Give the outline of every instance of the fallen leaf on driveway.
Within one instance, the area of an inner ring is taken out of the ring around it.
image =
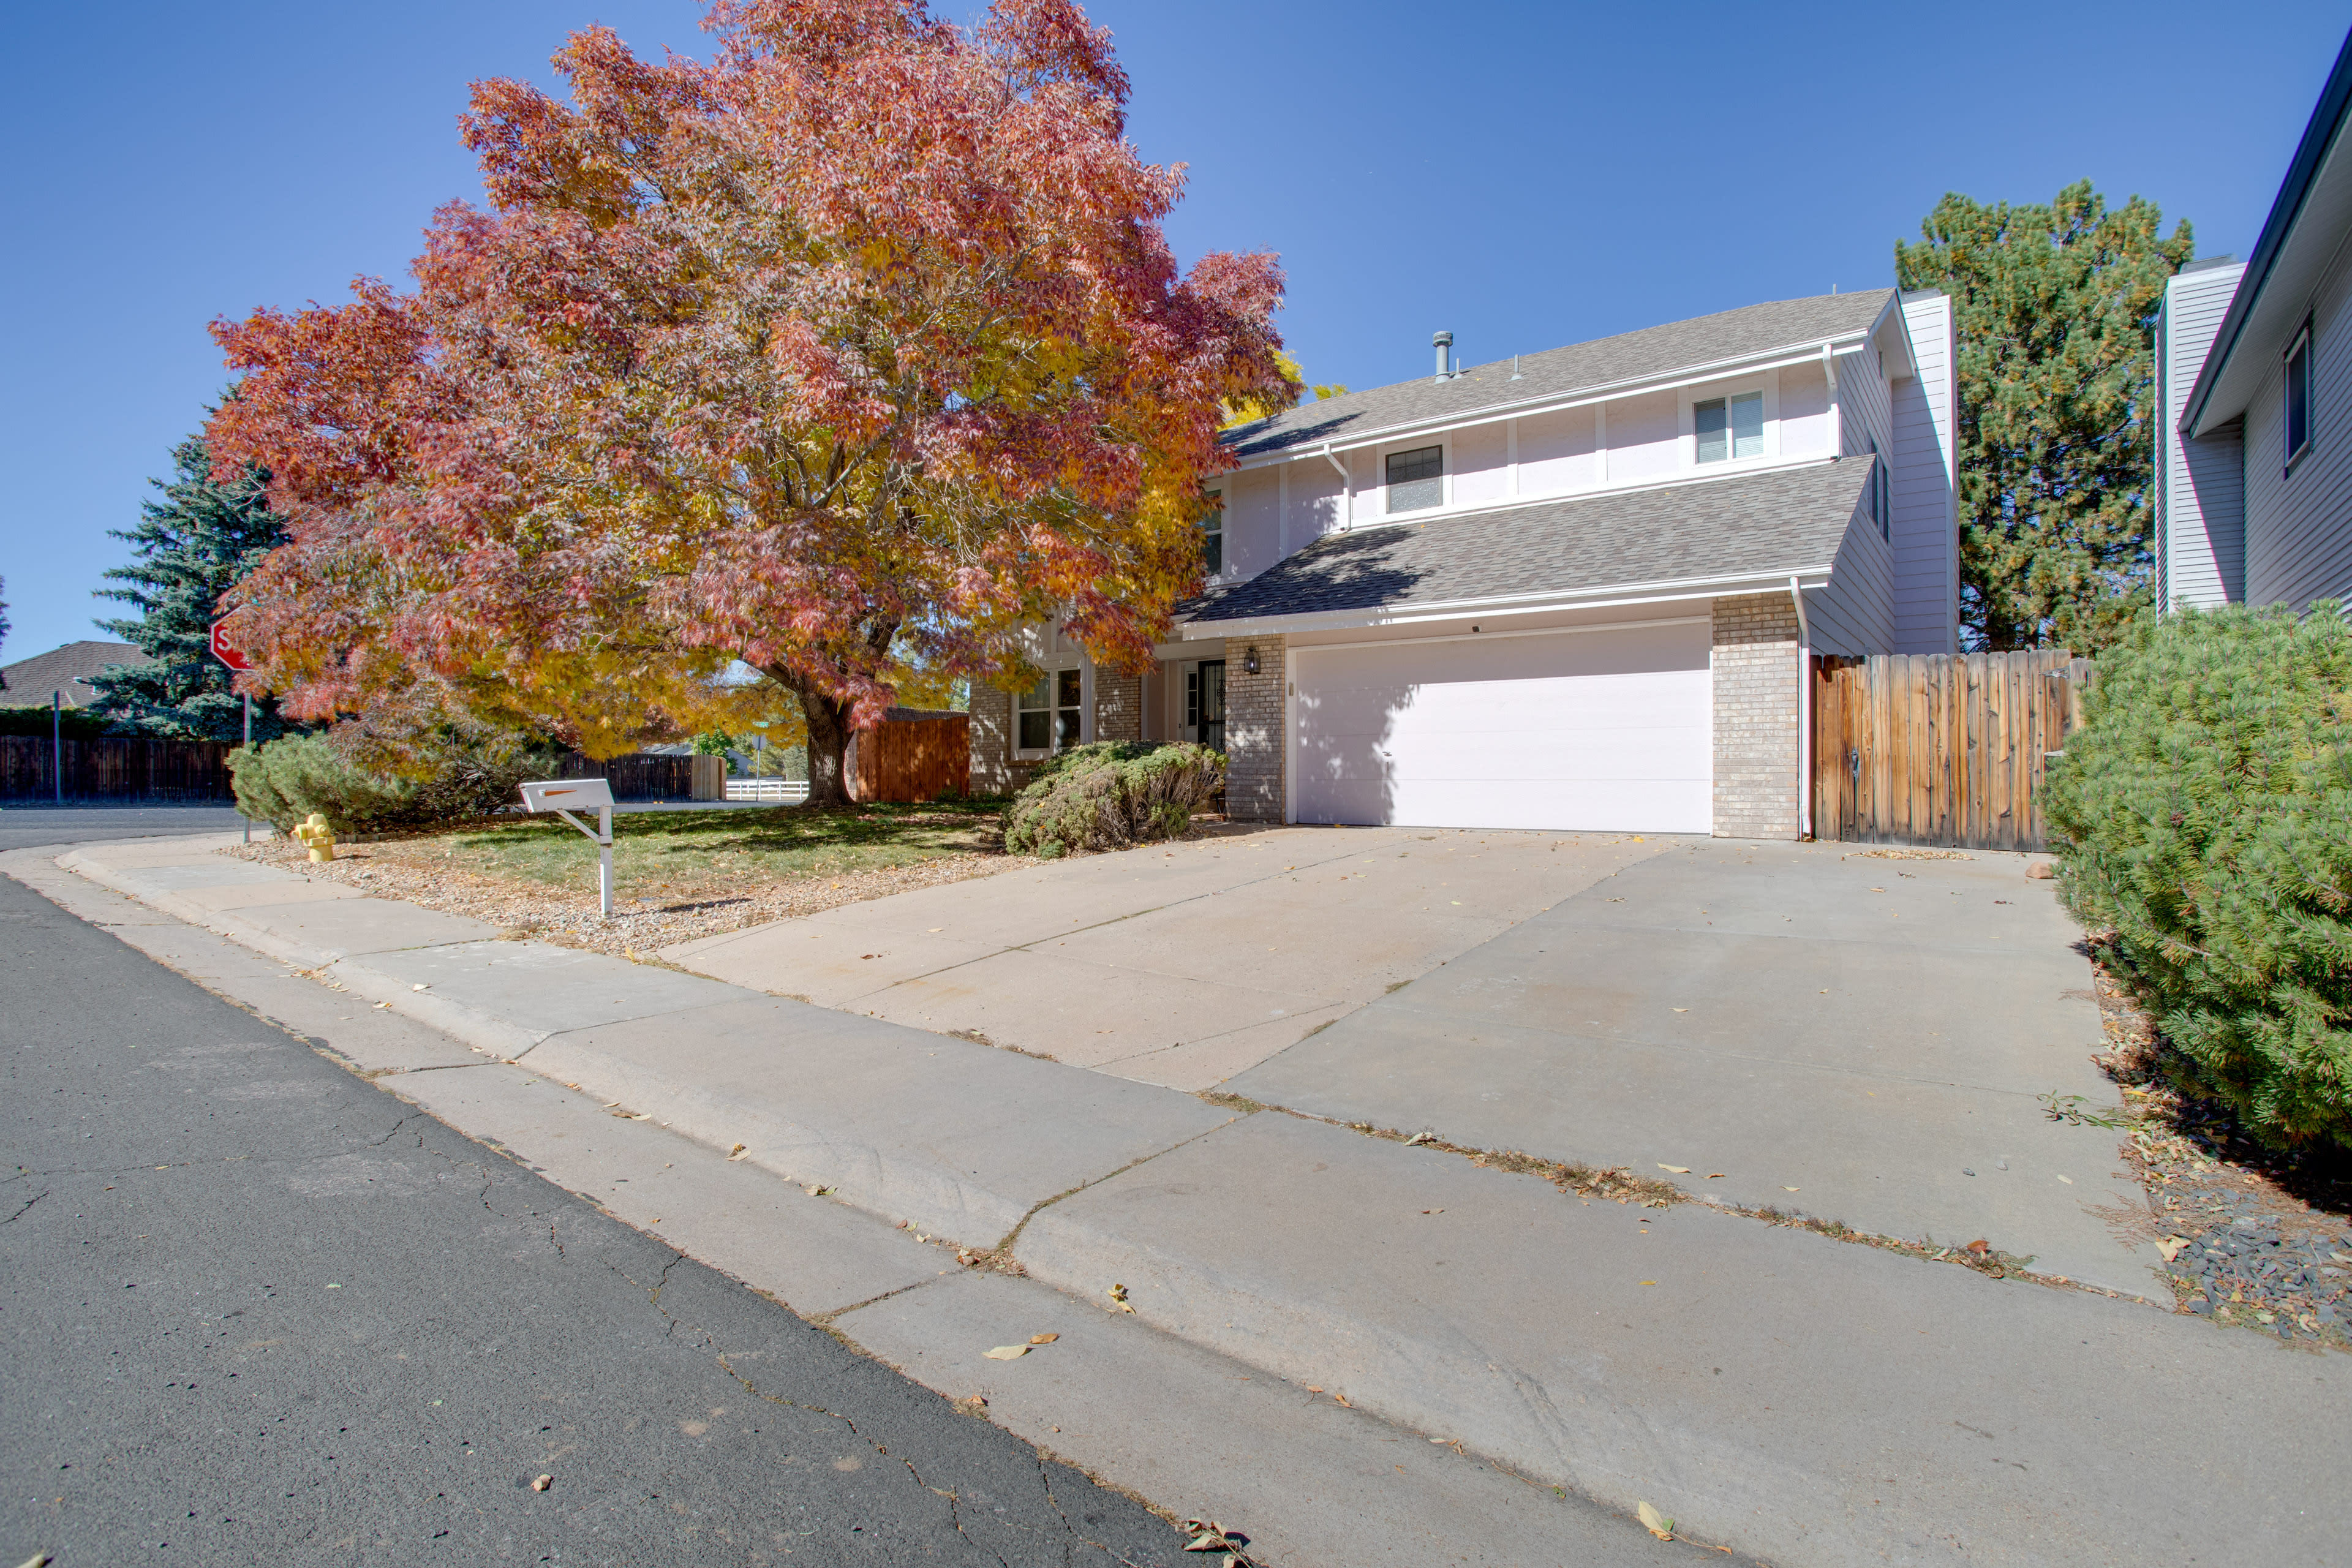
[[[1885,889],[1881,887],[1872,887],[1867,889],[1874,892],[1885,892]]]
[[[552,1475],[541,1474],[533,1479],[530,1486],[534,1491],[544,1492],[552,1486]]]
[[[1433,1135],[1428,1132],[1424,1131],[1413,1135],[1405,1141],[1405,1146],[1409,1147],[1433,1141]]]
[[[1020,1358],[1029,1353],[1030,1347],[1026,1344],[994,1347],[983,1352],[984,1358],[1003,1361]]]
[[[1800,1191],[1800,1188],[1793,1186],[1789,1186],[1783,1185],[1782,1190],[1787,1192],[1793,1193]]]
[[[1685,1013],[1690,1010],[1686,1007],[1676,1007],[1672,1010],[1677,1013]]]
[[[1128,1289],[1122,1283],[1114,1283],[1108,1289],[1107,1293],[1119,1310],[1131,1314],[1136,1310],[1128,1299]]]
[[[1664,1517],[1646,1500],[1637,1504],[1637,1513],[1641,1522],[1655,1537],[1663,1541],[1673,1541],[1674,1520]]]
[[[1690,1173],[1691,1167],[1660,1163],[1658,1168],[1675,1173]]]
[[[1990,1252],[1989,1240],[1980,1237],[1967,1244],[1965,1250],[1981,1256]]]
[[[1722,1179],[1727,1177],[1728,1173],[1708,1173],[1706,1179]]]
[[[1058,1333],[1053,1331],[1033,1335],[1029,1342],[1033,1345],[1039,1345],[1055,1342],[1059,1337]]]
[[[421,992],[430,989],[429,984],[425,983],[416,983],[412,985],[412,990],[415,992]]]
[[[730,1161],[740,1161],[749,1152],[746,1145],[739,1142],[733,1146],[728,1157]]]
[[[927,933],[938,933],[943,931],[945,928],[927,928]]]
[[[1642,1286],[1648,1287],[1654,1286],[1657,1281],[1646,1279],[1639,1282]]]

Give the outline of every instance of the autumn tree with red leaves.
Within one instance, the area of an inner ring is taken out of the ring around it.
[[[1212,254],[1181,273],[1160,227],[1181,191],[1181,171],[1145,164],[1123,133],[1128,84],[1108,41],[1068,0],[1002,0],[969,32],[931,18],[916,0],[719,0],[709,12],[714,58],[646,61],[602,27],[575,34],[553,62],[571,84],[568,103],[511,80],[477,84],[463,133],[483,164],[490,210],[454,203],[436,215],[409,293],[362,279],[351,303],[214,324],[239,383],[206,428],[217,464],[264,468],[290,538],[236,594],[238,640],[290,711],[320,719],[416,695],[542,724],[602,754],[680,725],[714,671],[739,657],[796,695],[809,729],[813,804],[843,803],[842,748],[914,666],[1004,681],[1024,678],[1023,626],[1056,620],[1109,668],[1138,669],[1201,574],[1197,529],[1223,403],[1288,407],[1300,390],[1277,358],[1281,273],[1272,256]]]

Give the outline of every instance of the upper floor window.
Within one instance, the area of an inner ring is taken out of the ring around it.
[[[1756,392],[1696,402],[1693,406],[1696,441],[1696,460],[1702,463],[1764,456],[1762,392]]]
[[[1386,511],[1392,513],[1438,507],[1444,502],[1444,447],[1433,446],[1386,456]]]
[[[1874,460],[1869,481],[1868,502],[1871,517],[1884,538],[1891,542],[1891,477],[1888,466],[1874,437],[1870,441],[1870,453]]]
[[[1222,492],[1213,491],[1208,493],[1213,508],[1202,523],[1203,536],[1202,547],[1204,573],[1212,579],[1220,575],[1223,570],[1223,510]]]
[[[2310,443],[2310,332],[2306,326],[2288,353],[2285,363],[2285,464],[2290,467]]]

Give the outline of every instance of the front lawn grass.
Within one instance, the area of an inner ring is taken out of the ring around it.
[[[837,812],[792,806],[616,813],[614,816],[615,883],[630,896],[640,897],[902,868],[950,856],[1002,851],[1002,801],[951,800],[918,805],[874,805]],[[594,844],[561,819],[548,815],[490,826],[474,826],[404,844],[401,858],[427,865],[436,858],[472,872],[568,889],[594,889],[597,861]]]

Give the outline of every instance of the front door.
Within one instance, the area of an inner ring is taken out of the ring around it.
[[[1202,661],[1187,672],[1185,693],[1185,738],[1222,752],[1225,748],[1225,714],[1224,660]]]

